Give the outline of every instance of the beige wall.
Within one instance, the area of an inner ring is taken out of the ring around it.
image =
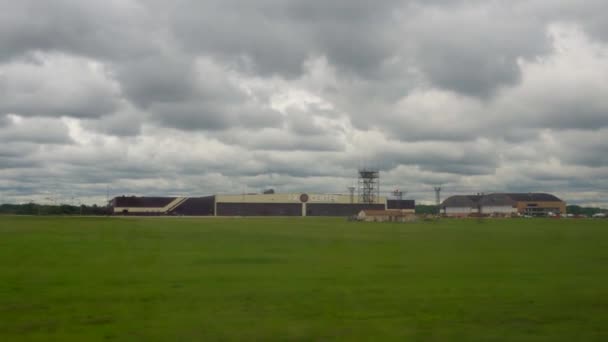
[[[221,195],[216,195],[216,203],[301,203],[300,199],[301,193],[289,193],[285,194],[261,194]],[[309,199],[307,203],[326,203],[347,204],[351,203],[351,195],[335,194],[308,194]],[[384,204],[386,203],[386,197],[380,197],[377,203]],[[358,203],[358,198],[355,194],[354,199],[354,203]]]
[[[516,207],[517,205],[517,211],[520,213],[524,213],[526,208],[528,208],[528,204],[536,204],[538,209],[539,208],[557,208],[559,209],[561,214],[565,214],[566,212],[566,203],[562,201],[563,202],[532,202],[534,201],[527,202],[521,201],[523,202],[517,202]]]
[[[415,214],[415,209],[386,209],[389,211],[397,211],[402,213],[411,214]]]

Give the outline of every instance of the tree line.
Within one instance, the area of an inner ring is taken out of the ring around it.
[[[608,211],[600,208],[590,207],[583,207],[576,205],[568,205],[567,208],[567,213],[570,214],[576,215],[591,216],[600,213],[604,212],[604,213]]]
[[[27,203],[25,204],[4,204],[0,205],[0,214],[9,215],[85,215],[90,216],[109,215],[109,208],[105,206],[99,206],[95,204],[89,206],[87,205],[81,205],[79,206],[63,204],[59,205],[50,205],[31,203]]]

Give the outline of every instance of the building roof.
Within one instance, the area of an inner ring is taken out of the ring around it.
[[[506,195],[515,201],[522,202],[531,202],[529,201],[538,202],[562,202],[562,200],[555,196],[551,194],[543,193],[508,193],[504,195]]]
[[[518,202],[562,202],[562,200],[553,195],[545,193],[491,193],[493,194],[475,195],[458,195],[449,197],[441,203],[441,208],[450,207],[471,207],[471,208],[479,206],[505,206],[514,205]]]
[[[442,208],[447,207],[473,207],[477,205],[481,197],[480,195],[456,195],[447,198],[442,202],[441,206]]]
[[[483,206],[514,206],[516,201],[512,197],[507,194],[497,193],[489,194],[481,196],[478,203]]]

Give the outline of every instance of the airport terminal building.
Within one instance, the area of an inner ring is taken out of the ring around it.
[[[358,198],[352,195],[332,194],[282,193],[284,194],[247,194],[229,195],[221,194],[203,197],[146,197],[122,196],[112,199],[110,203],[112,214],[117,215],[130,215],[153,216],[171,215],[182,216],[349,216],[356,215],[362,210],[398,210],[415,213],[415,200],[391,199],[384,197],[376,197],[372,203],[361,203]]]

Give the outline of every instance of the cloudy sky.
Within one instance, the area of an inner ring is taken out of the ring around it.
[[[362,0],[98,0],[0,0],[0,202],[45,201],[103,203],[107,194],[176,195],[253,192],[271,187],[279,191],[346,192],[361,165],[380,168],[383,192],[399,188],[420,202],[433,201],[432,185],[443,183],[443,197],[451,194],[499,191],[545,191],[557,194],[571,203],[608,205],[608,2],[604,0],[513,0],[509,1],[465,0],[390,0],[378,2]]]

